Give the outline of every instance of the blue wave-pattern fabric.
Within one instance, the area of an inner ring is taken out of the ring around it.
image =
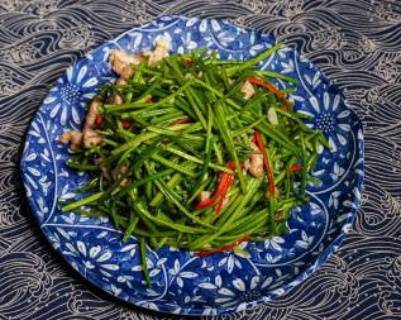
[[[2,171],[0,189],[1,204],[0,219],[0,275],[5,281],[1,284],[0,317],[15,319],[55,317],[53,319],[148,319],[164,318],[124,306],[84,282],[55,255],[33,223],[32,214],[23,202],[24,196],[18,177],[17,165],[24,134],[29,121],[54,81],[81,54],[135,25],[140,25],[161,14],[174,13],[230,18],[236,22],[272,34],[298,49],[319,66],[329,78],[345,91],[348,100],[363,122],[365,130],[367,172],[366,189],[362,196],[362,206],[357,219],[340,251],[303,284],[281,298],[250,311],[244,311],[231,317],[248,319],[287,319],[314,318],[373,319],[383,317],[396,318],[399,304],[400,266],[397,243],[400,205],[397,197],[399,192],[399,152],[397,146],[397,85],[399,73],[396,30],[399,9],[396,4],[390,6],[367,2],[359,2],[353,6],[351,2],[332,1],[328,3],[295,1],[234,3],[216,3],[208,5],[203,2],[118,2],[97,1],[75,4],[69,1],[51,2],[38,1],[29,3],[14,1],[0,4],[1,23],[0,72],[3,76],[0,81],[0,126]],[[86,74],[79,78],[90,86],[90,75]]]

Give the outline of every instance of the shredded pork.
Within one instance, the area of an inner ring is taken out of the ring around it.
[[[82,132],[77,130],[68,131],[59,136],[59,141],[66,144],[70,144],[71,148],[74,149],[78,148],[82,146],[86,148],[96,145],[102,142],[103,137],[99,132],[94,129],[96,122],[96,117],[101,116],[98,110],[102,106],[102,101],[100,97],[95,97],[92,101],[90,105],[89,110],[87,114]]]
[[[119,77],[116,81],[116,85],[125,85],[127,84],[127,80],[121,77]]]
[[[246,80],[241,88],[241,91],[244,95],[244,99],[249,100],[255,93],[256,92],[252,84],[247,80],[247,82]]]
[[[168,56],[168,52],[170,49],[170,42],[165,39],[159,39],[156,43],[156,48],[152,51],[144,52],[144,55],[148,57],[148,62],[149,64],[153,64],[161,60],[165,57]]]
[[[113,94],[112,98],[112,102],[113,104],[117,104],[118,105],[123,104],[124,101],[123,100],[122,96],[118,94],[114,93],[116,94]]]
[[[82,142],[84,147],[87,148],[97,145],[101,143],[103,139],[103,137],[98,131],[91,129],[85,129],[83,133],[83,138]]]
[[[70,130],[72,131],[68,131],[59,136],[59,141],[62,143],[66,144],[70,144],[71,148],[74,149],[79,148],[82,142],[82,136],[83,138],[82,132],[81,132],[77,130]]]
[[[126,79],[130,78],[134,74],[134,69],[130,65],[137,65],[143,61],[143,55],[139,54],[130,54],[124,51],[120,50],[113,50],[110,55],[109,60],[111,64],[113,71],[117,73],[121,78]]]
[[[151,64],[155,63],[167,56],[170,48],[170,43],[165,39],[159,39],[154,50],[142,53],[131,54],[121,50],[114,50],[110,53],[109,60],[113,71],[119,75],[119,77],[116,81],[116,85],[125,85],[127,81],[134,73],[133,65],[137,65],[144,61],[145,57],[149,58],[147,63]],[[92,101],[89,108],[82,131],[83,132],[76,130],[68,131],[59,136],[59,140],[61,143],[70,144],[71,148],[78,148],[82,146],[85,148],[89,148],[102,142],[103,138],[102,134],[96,130],[96,126],[98,117],[102,117],[99,110],[103,102],[100,97],[95,97]],[[123,97],[115,93],[112,98],[112,102],[115,104],[123,104]]]
[[[100,97],[95,97],[92,101],[90,105],[90,107],[86,117],[84,126],[83,130],[85,131],[87,129],[92,129],[94,126],[96,121],[96,117],[100,115],[99,111],[98,110],[102,105],[102,101]]]
[[[249,161],[249,170],[252,175],[256,177],[259,177],[263,175],[263,156],[260,152],[257,146],[253,143],[251,143],[251,147],[254,151],[255,152],[251,154]]]
[[[202,191],[200,194],[199,198],[201,202],[210,199],[211,193],[210,191]]]

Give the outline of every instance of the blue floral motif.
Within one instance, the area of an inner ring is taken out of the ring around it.
[[[99,245],[88,247],[83,241],[79,240],[75,242],[68,242],[65,249],[63,251],[63,255],[69,255],[73,256],[82,260],[82,263],[85,269],[90,270],[96,269],[102,274],[107,277],[113,277],[112,273],[119,270],[118,264],[110,263],[111,258],[113,257],[113,253],[109,250],[104,248]]]
[[[242,269],[241,257],[243,259],[243,255],[233,250],[234,251],[229,251],[225,253],[223,253],[224,257],[217,263],[218,267],[224,267],[229,274],[233,272],[235,268]]]
[[[185,271],[181,269],[180,261],[177,258],[174,262],[174,266],[169,271],[169,273],[175,280],[178,286],[182,288],[184,285],[184,281],[188,279],[198,278],[198,273],[190,271]]]
[[[300,80],[296,90],[290,97],[297,111],[305,115],[305,125],[323,130],[331,149],[321,149],[314,176],[320,180],[319,184],[309,184],[307,190],[310,196],[310,203],[293,209],[288,223],[289,233],[267,239],[262,242],[244,242],[235,250],[201,258],[192,252],[166,247],[154,251],[149,248],[146,260],[152,282],[152,288],[146,288],[136,238],[132,237],[124,244],[121,231],[115,229],[107,218],[90,218],[72,213],[61,213],[58,201],[76,199],[75,190],[90,178],[65,166],[70,155],[66,146],[57,143],[57,136],[63,131],[81,127],[87,102],[96,92],[98,85],[116,78],[107,60],[111,50],[118,48],[131,52],[150,49],[159,37],[171,40],[172,52],[185,52],[199,48],[215,51],[224,59],[247,59],[270,47],[276,42],[273,37],[241,28],[219,20],[166,16],[129,31],[90,52],[67,70],[50,91],[29,129],[21,163],[24,183],[28,199],[39,224],[54,248],[64,256],[65,260],[92,283],[125,301],[154,310],[185,315],[216,315],[255,307],[257,303],[270,300],[287,292],[307,278],[337,249],[352,223],[359,204],[363,175],[363,135],[360,123],[342,95],[309,61],[290,48],[284,47],[260,64],[260,68],[284,73]],[[281,88],[289,88],[290,84],[280,80],[274,83]]]
[[[281,246],[281,244],[283,244],[285,242],[283,238],[279,236],[274,236],[264,241],[264,245],[266,249],[270,249],[278,251],[282,251],[283,250]]]
[[[319,102],[315,96],[309,98],[311,109],[299,111],[311,118],[305,121],[309,126],[320,130],[324,132],[328,138],[331,151],[336,152],[338,143],[344,147],[347,143],[347,136],[351,130],[351,126],[349,122],[350,110],[343,110],[339,109],[339,104],[341,99],[339,94],[335,95],[332,100],[329,94],[326,91],[323,95],[323,106],[319,104]]]
[[[159,259],[155,260],[148,256],[146,260],[147,267],[149,271],[149,277],[154,278],[159,275],[162,271],[163,266],[167,260],[166,258]],[[142,274],[143,270],[142,265],[135,265],[130,269],[134,272],[140,272],[142,276]],[[155,279],[151,279],[154,280],[156,280]]]
[[[217,294],[215,300],[216,303],[225,307],[230,307],[234,306],[236,307],[235,311],[241,311],[247,308],[249,303],[259,300],[263,297],[263,289],[269,286],[272,282],[272,278],[270,276],[262,281],[261,276],[256,275],[245,281],[241,278],[234,279],[229,287],[222,287],[217,290]]]
[[[181,54],[187,51],[190,51],[195,49],[198,47],[197,42],[193,41],[192,36],[190,32],[187,32],[185,36],[184,35],[184,40],[181,46],[178,47],[177,52]]]
[[[319,187],[323,185],[336,185],[342,180],[350,167],[351,162],[347,159],[352,156],[354,152],[350,152],[350,142],[355,141],[354,132],[352,126],[354,121],[350,110],[346,109],[340,107],[341,97],[339,93],[334,95],[327,91],[322,94],[322,99],[319,100],[316,96],[311,96],[306,107],[298,111],[309,118],[304,121],[307,126],[318,129],[325,133],[330,150],[321,148],[318,152],[322,154],[322,160],[317,166],[313,176],[321,179],[321,183],[316,186]],[[311,85],[318,85],[317,81],[311,80]],[[303,98],[297,97],[293,98],[294,101],[299,101]]]
[[[43,102],[49,112],[50,118],[58,118],[62,126],[67,124],[67,119],[71,119],[74,125],[78,125],[82,122],[83,111],[87,103],[94,95],[99,81],[96,76],[90,68],[91,66],[87,64],[85,60],[83,60],[67,69],[65,75],[59,78],[55,87],[50,90],[48,95]]]

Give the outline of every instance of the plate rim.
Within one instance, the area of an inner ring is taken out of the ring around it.
[[[326,262],[330,256],[338,250],[341,244],[348,235],[348,230],[344,226],[352,225],[357,217],[357,212],[360,207],[360,197],[354,196],[350,210],[346,214],[350,216],[343,223],[340,233],[327,246],[319,255],[315,261],[302,272],[288,282],[279,287],[283,291],[277,295],[264,295],[250,302],[246,302],[245,306],[242,310],[255,308],[257,305],[271,301],[288,292],[299,285],[308,278],[321,266]],[[187,316],[204,316],[203,312],[207,308],[190,308],[188,312],[183,309],[178,313],[174,313],[167,309],[163,309],[163,304],[158,305],[159,309],[157,310],[147,306],[141,305],[139,300],[134,301],[128,298],[120,297],[105,289],[103,284],[90,274],[84,274],[75,268],[62,252],[49,237],[47,229],[50,227],[42,222],[37,212],[37,207],[32,198],[27,196],[27,191],[24,185],[24,194],[28,201],[30,209],[34,216],[36,222],[39,226],[46,239],[51,245],[54,250],[62,257],[65,262],[77,272],[79,276],[94,285],[103,292],[109,295],[114,299],[118,299],[141,309],[148,310],[162,314],[171,314]],[[115,41],[136,30],[141,30],[156,21],[160,21],[164,19],[175,19],[187,21],[193,18],[209,21],[213,20],[222,21],[231,26],[238,27],[247,31],[255,31],[262,35],[267,35],[276,41],[276,37],[272,34],[261,32],[254,28],[238,25],[234,23],[226,21],[226,18],[217,18],[190,17],[182,15],[167,14],[152,18],[150,21],[138,27],[131,28],[116,36],[103,42],[85,53],[77,59],[61,73],[57,79],[65,75],[67,69],[75,65],[90,55],[97,50],[110,42]],[[336,93],[340,95],[347,109],[351,111],[355,116],[358,128],[362,133],[362,137],[356,137],[355,143],[357,156],[362,162],[362,175],[357,175],[355,186],[360,195],[364,189],[365,167],[365,157],[363,127],[359,118],[355,112],[351,109],[347,99],[344,95],[343,90],[339,89],[335,83],[326,77],[325,73],[313,63],[294,48],[294,56],[299,57],[311,64],[311,69],[321,72],[321,78],[325,79],[327,83],[336,89]],[[24,136],[23,147],[19,164],[21,180],[26,184],[25,171],[25,158],[24,156],[29,132],[32,127],[32,122],[39,116],[43,106],[43,101],[49,96],[49,92],[44,98],[30,121]],[[214,307],[215,315],[220,315],[238,312],[236,309],[238,305],[236,305],[226,308],[219,306]],[[52,88],[56,85],[57,81],[56,79],[50,88]],[[285,43],[283,47],[289,47]]]

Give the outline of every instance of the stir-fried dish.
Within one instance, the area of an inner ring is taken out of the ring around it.
[[[310,128],[303,123],[304,115],[295,111],[287,96],[295,89],[296,81],[286,75],[257,69],[258,63],[277,51],[281,45],[274,46],[261,54],[246,61],[222,61],[216,53],[207,54],[201,50],[169,56],[169,42],[160,40],[153,51],[132,54],[121,51],[112,51],[109,60],[113,70],[118,76],[116,81],[101,87],[97,95],[90,103],[82,131],[67,131],[59,137],[60,141],[70,145],[72,156],[68,163],[71,168],[90,173],[91,180],[77,192],[81,193],[80,199],[63,205],[63,210],[91,216],[107,216],[122,233],[124,242],[134,235],[140,244],[145,279],[149,286],[150,280],[145,261],[147,244],[156,249],[166,245],[195,251],[200,257],[236,248],[243,241],[258,241],[287,232],[287,222],[291,209],[308,201],[305,191],[308,183],[315,183],[317,179],[311,176],[318,156],[318,150],[328,145],[322,132]],[[279,90],[276,80],[288,83],[291,89]]]

